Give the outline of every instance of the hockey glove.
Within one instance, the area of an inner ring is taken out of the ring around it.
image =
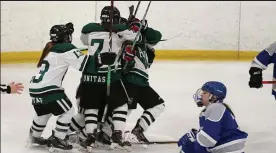
[[[134,59],[136,51],[134,50],[136,49],[130,50],[132,49],[132,45],[126,45],[122,56],[124,61],[130,62]]]
[[[71,35],[73,34],[74,30],[73,24],[70,22],[66,24],[67,29],[68,28]]]
[[[98,55],[98,57],[96,61],[99,67],[103,65],[112,65],[115,61],[116,56],[117,54],[113,52],[104,52],[106,53],[102,53]]]
[[[182,151],[185,153],[193,153],[194,151],[194,146],[193,144],[196,140],[196,135],[198,131],[196,129],[192,129],[191,131],[187,133],[181,138],[180,139],[178,142],[178,146],[180,147],[180,146],[182,147]]]
[[[146,29],[148,25],[147,24],[147,20],[144,20],[146,21],[142,23],[142,21],[138,20],[140,19],[135,18],[133,19],[132,20],[130,24],[130,29],[135,32],[139,31],[140,27],[142,28],[141,31],[142,32]]]
[[[252,88],[259,88],[263,87],[262,80],[263,80],[262,77],[262,69],[255,67],[251,67],[249,71],[250,76],[249,87]]]

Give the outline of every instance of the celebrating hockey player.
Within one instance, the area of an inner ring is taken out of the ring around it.
[[[50,151],[56,150],[71,150],[73,145],[69,145],[65,139],[66,133],[69,128],[69,125],[74,112],[71,101],[69,99],[66,95],[63,87],[62,86],[62,82],[70,65],[71,66],[80,71],[84,71],[91,72],[95,71],[97,64],[109,64],[106,61],[113,57],[114,62],[116,54],[108,54],[102,53],[96,59],[92,56],[84,55],[71,43],[72,39],[72,34],[74,30],[72,24],[70,23],[64,25],[54,25],[50,30],[50,36],[51,42],[47,43],[43,51],[40,59],[37,65],[39,71],[37,75],[32,77],[30,84],[29,91],[34,109],[37,115],[33,119],[33,123],[30,130],[29,144],[47,145],[50,147]],[[52,114],[58,116],[55,129],[53,129],[52,136],[47,140],[42,137],[41,136],[46,126],[48,121]]]
[[[263,82],[262,75],[262,71],[267,69],[267,66],[274,63],[273,77],[273,81],[276,81],[276,67],[275,63],[276,63],[275,57],[276,53],[276,42],[275,42],[266,48],[257,55],[252,62],[251,65],[249,72],[250,76],[249,87],[252,88],[261,88],[263,87],[262,80]],[[272,94],[275,98],[276,100],[276,86],[274,85],[273,84]]]
[[[201,113],[199,118],[200,130],[194,129],[184,135],[178,142],[178,146],[181,147],[182,152],[187,153],[235,153],[244,153],[244,147],[248,134],[240,130],[235,119],[235,115],[234,114],[227,104],[223,103],[227,93],[227,89],[223,83],[215,81],[209,81],[204,84],[196,93],[194,96],[194,99],[198,107],[205,107]]]
[[[137,109],[137,102],[145,110],[138,120],[136,125],[132,131],[130,137],[129,135],[128,141],[133,142],[149,142],[145,136],[144,133],[152,124],[156,119],[165,109],[165,105],[163,100],[149,84],[148,75],[148,70],[150,66],[154,59],[154,52],[153,45],[155,45],[160,41],[162,36],[160,32],[149,27],[148,28],[146,23],[143,24],[145,30],[141,31],[143,38],[143,43],[138,43],[140,44],[135,45],[134,50],[131,50],[132,46],[127,44],[124,50],[122,59],[126,62],[127,61],[128,63],[124,77],[125,86],[129,97],[133,98],[133,102],[129,105],[129,109]],[[139,26],[140,22],[138,19],[133,19],[132,24]]]
[[[127,98],[124,90],[122,84],[121,77],[121,67],[119,63],[119,69],[115,74],[114,70],[115,64],[112,60],[111,71],[111,75],[110,96],[106,97],[107,71],[107,64],[99,64],[98,67],[99,67],[95,72],[91,73],[84,71],[82,76],[81,83],[78,90],[80,101],[79,103],[80,109],[84,110],[85,125],[85,129],[87,137],[86,140],[82,141],[81,146],[85,149],[93,147],[95,143],[95,131],[97,127],[98,115],[99,109],[104,107],[107,103],[109,109],[113,110],[112,114],[113,128],[111,139],[114,144],[118,146],[123,146],[122,139],[122,132],[124,131],[127,112],[128,107],[127,102]],[[93,55],[97,57],[102,53],[109,53],[109,45],[110,37],[109,39],[110,17],[110,12],[112,8],[109,6],[105,6],[101,11],[101,24],[95,23],[89,23],[83,27],[81,36],[81,40],[83,44],[88,46],[88,54]],[[136,34],[133,29],[138,27],[129,27],[123,24],[119,24],[120,18],[120,12],[115,6],[113,9],[113,23],[114,25],[112,29],[112,47],[111,51],[117,54],[120,50],[123,42],[127,40],[132,42],[135,38]],[[77,121],[81,119],[80,115],[78,113],[78,117],[74,117],[74,121],[72,123],[74,127],[78,127],[82,121]]]

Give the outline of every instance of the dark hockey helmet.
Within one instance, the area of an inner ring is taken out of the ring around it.
[[[70,44],[72,40],[71,33],[68,28],[64,25],[54,25],[50,30],[50,40],[53,42],[61,43],[62,42],[70,42]]]
[[[106,6],[101,10],[101,14],[100,18],[102,23],[110,23],[110,16],[111,6]],[[120,14],[119,10],[115,7],[113,7],[113,24],[119,24],[120,22]]]

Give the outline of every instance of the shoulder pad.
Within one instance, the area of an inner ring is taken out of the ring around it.
[[[276,42],[274,42],[274,43],[270,45],[270,46],[265,49],[269,54],[271,57],[275,52],[276,54]]]
[[[125,24],[115,24],[114,27],[117,31],[118,32],[123,31],[128,29],[128,26]]]
[[[69,43],[57,43],[59,44],[55,44],[51,49],[51,52],[60,53],[64,53],[73,49],[77,49],[76,48],[73,44]]]
[[[152,28],[148,27],[143,33],[144,36],[146,37],[147,43],[152,44],[156,44],[161,40],[162,36],[161,32]]]
[[[205,119],[207,119],[211,121],[216,122],[220,121],[222,117],[223,116],[226,109],[226,108],[223,104],[219,103],[212,103],[214,104],[210,104],[207,108],[205,112]]]
[[[89,23],[87,24],[83,27],[81,32],[84,34],[87,34],[93,32],[99,32],[106,31],[104,29],[100,24],[96,23]]]

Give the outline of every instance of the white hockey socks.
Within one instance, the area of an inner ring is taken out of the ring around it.
[[[74,108],[73,107],[68,111],[59,116],[56,122],[56,128],[54,129],[55,133],[55,135],[58,139],[59,138],[63,140],[64,139],[66,135],[70,125],[71,119],[73,116],[74,112]]]
[[[79,131],[83,128],[85,127],[85,118],[84,114],[78,113],[76,115],[72,117],[69,129],[67,133],[68,134],[73,133],[71,132]]]
[[[85,129],[87,134],[93,134],[95,129],[97,128],[97,125],[98,121],[97,123],[98,113],[98,109],[86,109],[84,113],[85,115]]]
[[[148,109],[144,111],[142,116],[140,117],[138,121],[140,126],[142,127],[144,131],[148,130],[149,126],[154,122],[157,117],[159,117],[162,112],[163,112],[165,108],[165,104],[163,103],[158,105],[157,105],[152,108]]]
[[[112,120],[113,122],[114,130],[117,130],[115,131],[119,130],[123,132],[125,128],[127,114],[128,106],[129,105],[125,104],[121,106],[116,108],[113,112]]]
[[[48,115],[38,116],[37,115],[33,118],[33,122],[31,128],[31,132],[30,134],[35,137],[41,137],[42,134],[46,126],[48,121],[51,116],[51,114],[46,114]]]

